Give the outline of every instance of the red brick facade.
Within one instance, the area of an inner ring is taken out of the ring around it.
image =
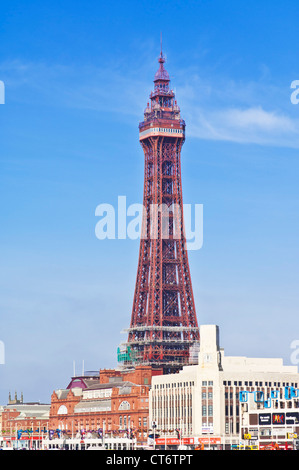
[[[5,408],[1,414],[1,437],[8,446],[12,445],[12,441],[17,440],[23,441],[32,439],[39,440],[46,435],[48,424],[48,417],[42,418],[44,417],[38,416],[28,415],[20,410],[12,408]]]
[[[149,412],[149,392],[153,375],[162,374],[162,371],[153,371],[151,367],[141,366],[133,370],[121,371],[112,369],[106,370],[101,370],[98,377],[74,377],[66,389],[54,391],[51,398],[49,429],[55,430],[59,429],[71,436],[75,436],[79,433],[95,432],[101,434],[105,430],[106,435],[115,436],[134,435],[139,443],[146,443],[149,426],[148,420]]]

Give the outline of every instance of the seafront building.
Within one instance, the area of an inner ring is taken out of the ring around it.
[[[67,388],[55,390],[52,395],[49,422],[49,429],[54,431],[51,437],[56,438],[62,436],[66,439],[76,437],[83,439],[90,433],[100,439],[104,437],[117,438],[124,437],[134,439],[138,445],[147,445],[149,426],[149,393],[153,374],[162,373],[157,370],[153,371],[150,366],[139,366],[135,368],[118,370],[114,369],[104,369],[93,375],[79,376],[73,377]]]
[[[224,350],[220,348],[219,335],[219,328],[215,325],[201,325],[200,330],[200,350],[198,356],[198,364],[184,367],[179,373],[153,377],[150,395],[150,421],[155,423],[156,432],[159,437],[159,444],[176,445],[184,443],[190,445],[195,444],[199,445],[204,444],[210,448],[228,448],[232,445],[238,445],[241,437],[242,418],[239,395],[241,391],[256,392],[262,392],[266,401],[274,390],[278,390],[281,396],[284,392],[284,387],[292,387],[297,388],[299,383],[299,375],[296,366],[284,366],[282,359],[268,358],[254,358],[226,356]]]
[[[0,407],[0,447],[20,449],[18,448],[36,449],[41,448],[42,439],[47,436],[50,410],[50,404],[45,404],[37,402],[23,402],[23,399],[19,400],[18,399],[12,400],[10,397],[7,405]]]
[[[219,328],[215,325],[202,325],[200,329],[201,341],[196,364],[185,366],[178,373],[166,374],[148,366],[114,369],[104,369],[97,372],[72,377],[67,387],[53,391],[50,405],[15,403],[2,407],[0,415],[2,438],[2,445],[8,446],[34,448],[86,448],[93,445],[100,445],[113,450],[145,448],[176,449],[180,448],[223,449],[276,445],[280,448],[297,448],[299,431],[299,375],[296,366],[286,366],[280,358],[251,358],[240,356],[226,356],[219,342]]]

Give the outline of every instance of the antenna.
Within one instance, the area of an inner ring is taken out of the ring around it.
[[[73,376],[75,377],[76,376],[75,367],[75,361],[73,361]]]
[[[84,376],[84,361],[83,359],[82,368],[82,376]]]
[[[161,50],[161,58],[162,56],[162,31],[160,34],[160,38]]]

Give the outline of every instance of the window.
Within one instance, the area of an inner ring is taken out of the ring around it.
[[[58,410],[57,414],[59,415],[63,414],[67,414],[68,413],[67,408],[65,405],[61,405]]]
[[[120,407],[119,405],[119,410],[130,410],[130,403],[128,401],[125,401],[121,402]]]
[[[271,436],[271,428],[261,428],[260,431],[260,435],[263,436]]]

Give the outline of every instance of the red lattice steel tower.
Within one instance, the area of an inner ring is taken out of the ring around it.
[[[143,149],[145,158],[143,203],[144,207],[143,222],[137,275],[131,320],[125,351],[118,350],[119,360],[127,364],[145,364],[164,369],[164,372],[172,372],[180,369],[185,364],[189,363],[190,347],[199,343],[199,330],[197,322],[184,232],[181,172],[181,149],[185,139],[185,123],[180,116],[180,110],[175,100],[175,93],[169,88],[170,81],[168,73],[164,67],[165,60],[161,51],[159,62],[159,67],[154,79],[154,90],[150,95],[150,100],[144,113],[144,121],[139,124],[139,139]]]

